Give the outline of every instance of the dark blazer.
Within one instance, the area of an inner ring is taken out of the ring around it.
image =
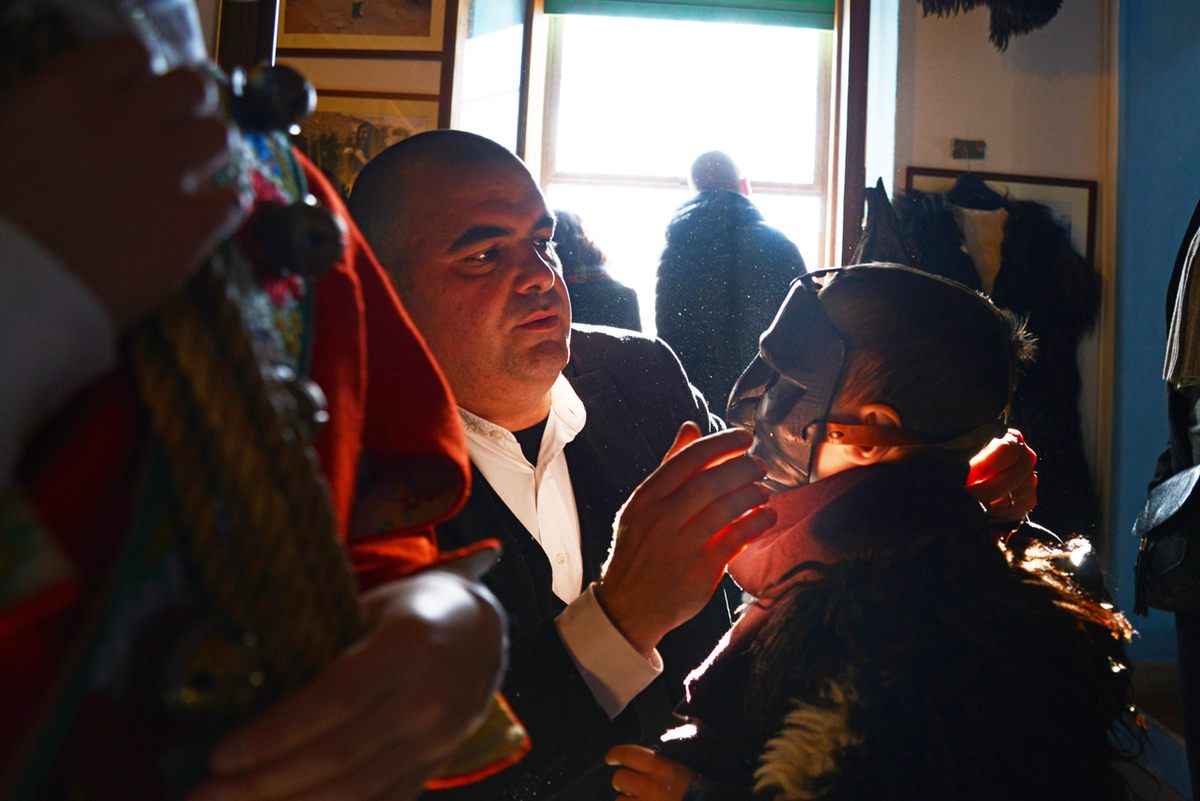
[[[564,606],[551,590],[552,570],[543,550],[474,468],[472,495],[459,516],[438,529],[439,546],[447,551],[489,536],[502,540],[503,556],[484,580],[508,611],[510,628],[509,666],[502,690],[531,735],[534,749],[521,763],[477,784],[429,795],[441,799],[611,799],[610,772],[601,761],[606,750],[617,743],[654,740],[670,722],[670,713],[681,698],[683,677],[704,658],[729,625],[729,608],[725,586],[698,616],[667,636],[659,646],[665,672],[633,701],[614,722],[598,705],[558,636],[553,620]],[[588,421],[565,451],[580,521],[585,585],[596,579],[609,551],[615,514],[635,487],[658,465],[682,421],[695,420],[706,433],[723,425],[710,415],[703,398],[688,384],[676,357],[663,342],[628,331],[582,326],[573,328],[571,360],[564,372],[585,406]]]

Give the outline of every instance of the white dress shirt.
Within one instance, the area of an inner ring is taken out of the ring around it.
[[[0,218],[0,373],[6,393],[0,412],[0,478],[6,486],[27,434],[75,392],[114,366],[117,358],[116,333],[112,319],[100,300],[48,251],[7,220]]]
[[[560,375],[551,389],[551,408],[541,441],[536,468],[527,461],[513,433],[460,408],[471,459],[492,488],[547,554],[553,577],[552,591],[568,605],[555,621],[559,634],[594,696],[610,717],[614,717],[663,670],[658,652],[644,659],[614,626],[596,600],[591,586],[584,588],[579,519],[564,450],[586,424],[586,409],[566,378]]]

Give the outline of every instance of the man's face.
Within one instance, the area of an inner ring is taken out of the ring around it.
[[[524,417],[533,405],[541,404],[569,357],[570,306],[558,262],[552,251],[553,218],[537,185],[516,159],[477,165],[432,165],[409,177],[413,200],[393,233],[402,264],[397,272],[397,285],[406,307],[442,367],[461,406],[503,426],[512,415]]]

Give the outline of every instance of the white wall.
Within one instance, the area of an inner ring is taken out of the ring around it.
[[[1003,54],[987,41],[989,16],[985,7],[950,18],[922,17],[919,2],[900,2],[899,81],[897,104],[896,169],[902,187],[905,166],[960,168],[967,164],[950,158],[953,137],[987,140],[987,159],[972,165],[979,170],[1089,179],[1101,179],[1106,163],[1105,133],[1108,120],[1109,0],[1070,0],[1046,27],[1013,39]]]
[[[1048,25],[1032,33],[1011,38],[1006,52],[1000,52],[988,41],[989,19],[987,7],[951,17],[924,17],[916,0],[900,0],[894,175],[894,188],[903,191],[907,166],[962,169],[1100,181],[1096,264],[1103,277],[1105,298],[1097,331],[1080,348],[1082,385],[1081,408],[1087,454],[1103,500],[1107,498],[1110,460],[1108,450],[1111,409],[1111,341],[1114,253],[1110,223],[1115,205],[1111,174],[1116,132],[1111,113],[1115,92],[1113,9],[1109,0],[1070,0]],[[969,162],[950,158],[953,138],[986,140],[986,160]]]

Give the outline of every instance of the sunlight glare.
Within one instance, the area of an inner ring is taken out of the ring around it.
[[[679,207],[694,195],[685,184],[694,157],[708,150],[723,149],[735,159],[751,182],[752,198],[768,223],[782,230],[799,247],[810,269],[819,263],[824,219],[823,187],[818,185],[821,133],[820,60],[829,32],[790,27],[569,15],[561,18],[561,66],[551,170],[544,187],[551,207],[577,212],[586,231],[608,258],[608,272],[638,293],[644,332],[654,333],[655,274],[667,226]]]
[[[750,178],[811,184],[815,173],[817,74],[821,32],[807,29],[736,24],[567,16],[563,21],[562,91],[559,101],[556,171],[667,177],[686,175],[692,159],[704,150],[723,149],[732,154]]]

